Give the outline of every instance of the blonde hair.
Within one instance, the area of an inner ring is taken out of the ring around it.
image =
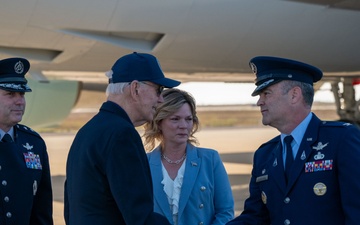
[[[193,127],[190,133],[189,137],[188,142],[194,144],[198,144],[198,141],[194,135],[200,127],[199,120],[196,113],[196,104],[195,100],[188,92],[174,88],[170,89],[167,89],[161,93],[164,99],[164,102],[158,105],[153,120],[145,125],[145,132],[143,136],[144,140],[144,145],[146,150],[152,150],[155,146],[156,141],[163,142],[163,136],[161,131],[159,128],[159,124],[163,119],[167,118],[179,110],[184,104],[188,103],[190,107],[193,120]]]

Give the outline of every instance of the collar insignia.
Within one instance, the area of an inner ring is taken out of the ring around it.
[[[301,160],[305,160],[306,159],[306,155],[304,150],[301,155]]]

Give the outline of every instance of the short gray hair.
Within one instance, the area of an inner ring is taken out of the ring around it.
[[[307,105],[312,106],[313,101],[314,97],[314,89],[312,84],[311,86],[311,84],[298,81],[283,80],[286,82],[283,82],[283,92],[281,93],[285,94],[289,92],[292,88],[298,86],[302,90],[302,94],[304,99],[304,101]]]
[[[124,92],[124,88],[130,84],[127,82],[125,83],[109,83],[106,90],[106,96],[109,96],[111,94],[122,94]],[[113,73],[112,69],[104,74],[110,79],[112,78]]]

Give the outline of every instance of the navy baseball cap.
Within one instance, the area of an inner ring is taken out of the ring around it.
[[[1,89],[14,92],[30,92],[32,91],[28,85],[27,84],[27,80],[25,79],[25,75],[28,71],[30,67],[30,64],[28,60],[23,58],[8,58],[6,59],[0,60],[0,89]]]
[[[318,81],[322,78],[323,74],[321,70],[311,65],[301,62],[289,59],[275,57],[265,56],[259,56],[250,60],[249,64],[253,72],[256,76],[255,85],[257,86],[251,96],[256,96],[264,89],[283,80],[292,80],[312,84]]]
[[[143,81],[149,81],[164,87],[170,88],[178,86],[181,82],[172,79],[166,78],[163,73],[157,58],[152,55],[144,53],[140,53],[134,52],[134,53],[126,55],[118,59],[113,66],[111,70],[113,71],[112,79],[109,79],[109,83],[113,83],[130,82],[134,80]]]

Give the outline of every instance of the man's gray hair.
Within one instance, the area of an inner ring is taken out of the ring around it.
[[[109,96],[111,94],[121,94],[124,92],[124,88],[128,85],[129,85],[129,82],[124,82],[126,83],[109,83],[106,90],[106,96]],[[113,73],[112,69],[104,74],[110,79],[112,78]]]
[[[285,81],[283,85],[283,94],[285,94],[289,92],[293,87],[298,86],[302,91],[304,101],[307,105],[312,106],[314,97],[314,90],[313,85],[306,83],[298,81],[283,80]]]

